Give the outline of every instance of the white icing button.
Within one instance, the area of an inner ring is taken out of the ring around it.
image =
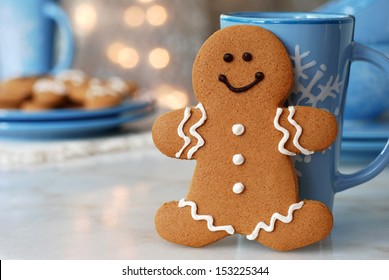
[[[242,193],[245,187],[241,182],[237,182],[239,183],[235,183],[233,187],[233,191],[235,194],[239,194]]]
[[[245,130],[245,127],[241,124],[234,124],[232,127],[232,131],[234,135],[239,136],[243,134]]]
[[[241,165],[243,164],[245,160],[242,154],[235,154],[232,159],[233,163],[236,165]]]

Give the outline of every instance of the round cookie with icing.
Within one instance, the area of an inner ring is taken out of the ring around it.
[[[33,85],[39,77],[35,76],[30,77],[24,77],[12,79],[6,81],[0,84],[0,109],[17,109],[23,102],[31,97]]]
[[[122,79],[118,77],[110,77],[105,83],[106,86],[108,86],[120,94],[124,98],[134,96],[137,90],[137,86],[135,82],[129,81],[125,81]]]
[[[123,96],[122,92],[121,92],[116,88],[112,87],[108,82],[102,81],[98,79],[92,79],[89,84],[86,94],[84,104],[85,109],[98,109],[110,107],[115,106],[121,103]]]
[[[55,78],[60,81],[62,81],[65,85],[68,93],[68,97],[73,103],[78,104],[84,104],[87,89],[89,86],[89,78],[83,71],[76,69],[69,69],[61,72],[57,74]]]
[[[60,106],[64,104],[66,100],[67,96],[67,92],[64,82],[50,78],[43,78],[36,81],[33,86],[32,90],[33,94],[33,103],[42,105],[39,108],[55,108]]]
[[[20,105],[20,109],[24,111],[35,112],[39,112],[43,111],[52,110],[53,108],[44,104],[38,103],[33,100],[26,100]]]
[[[330,113],[310,107],[282,107],[293,86],[293,72],[289,55],[280,40],[271,32],[256,26],[237,25],[217,31],[203,44],[194,62],[192,79],[194,92],[199,102],[198,106],[180,109],[163,115],[156,120],[152,130],[154,142],[161,152],[170,157],[186,160],[195,159],[197,163],[187,196],[181,200],[168,202],[161,206],[155,217],[155,224],[158,234],[168,241],[188,246],[201,247],[233,234],[240,234],[276,250],[290,250],[303,247],[324,239],[331,231],[334,220],[329,209],[321,201],[301,200],[298,193],[298,184],[290,156],[302,153],[307,154],[323,150],[330,146],[337,136],[337,121]]]

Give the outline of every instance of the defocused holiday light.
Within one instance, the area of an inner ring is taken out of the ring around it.
[[[136,27],[142,25],[145,20],[145,13],[143,9],[141,7],[137,6],[132,6],[128,8],[127,8],[124,14],[124,21],[128,26],[132,27]]]
[[[149,62],[153,68],[160,69],[164,68],[169,64],[170,58],[169,52],[165,49],[161,48],[155,48],[157,49],[153,49],[149,54]]]
[[[127,46],[120,42],[114,42],[108,46],[106,53],[109,59],[113,62],[118,64],[122,67],[128,69],[133,68],[138,65],[139,59],[139,55],[136,49]]]
[[[87,3],[83,3],[75,7],[74,14],[74,21],[75,27],[74,29],[77,34],[83,36],[87,35],[95,28],[97,20],[97,15],[95,7],[92,5]]]
[[[134,49],[129,47],[124,47],[126,48],[121,49],[118,54],[118,62],[123,68],[127,68],[127,69],[135,67],[138,64],[139,58],[138,52]]]
[[[183,91],[171,86],[167,85],[162,85],[155,89],[155,96],[159,105],[166,108],[173,109],[173,110],[185,107],[188,103],[188,95]]]
[[[167,13],[166,9],[162,6],[158,5],[154,5],[147,9],[146,16],[146,18],[150,25],[157,26],[163,25],[166,21],[168,16]]]
[[[126,47],[123,43],[117,42],[113,42],[115,43],[112,43],[108,46],[107,51],[106,53],[108,58],[113,62],[118,63],[118,55],[120,51]]]
[[[144,3],[149,3],[155,1],[153,0],[138,0],[139,2]]]

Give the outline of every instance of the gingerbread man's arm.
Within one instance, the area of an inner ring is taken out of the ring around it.
[[[157,148],[164,154],[170,157],[184,159],[195,159],[197,151],[205,144],[205,142],[201,134],[201,129],[200,127],[204,125],[206,118],[205,111],[198,109],[199,105],[196,107],[189,107],[173,111],[160,116],[153,124],[152,132],[153,140]]]
[[[309,154],[309,152],[324,150],[331,145],[337,136],[337,122],[335,117],[331,114],[322,110],[314,108],[302,106],[293,106],[295,107],[282,108],[282,112],[279,118],[279,124],[287,130],[291,134],[285,144],[285,149],[294,153],[302,153]]]

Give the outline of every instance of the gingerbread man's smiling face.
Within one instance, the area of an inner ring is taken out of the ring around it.
[[[239,104],[250,107],[273,105],[281,106],[289,94],[293,83],[293,73],[289,55],[278,38],[268,31],[259,27],[244,25],[238,25],[222,29],[213,34],[202,46],[196,58],[193,68],[193,87],[197,98],[201,103],[224,102]]]

